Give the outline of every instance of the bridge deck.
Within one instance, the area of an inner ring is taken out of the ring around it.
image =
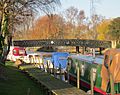
[[[79,89],[78,89],[75,87],[65,82],[58,79],[43,71],[37,68],[34,67],[36,66],[21,66],[20,69],[25,70],[25,73],[26,71],[29,75],[30,76],[34,78],[40,83],[53,93],[53,94],[58,95],[85,95],[87,94],[83,91]]]

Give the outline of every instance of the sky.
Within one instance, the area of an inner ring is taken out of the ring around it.
[[[120,0],[93,0],[97,2],[93,3],[95,4],[95,10],[98,15],[101,15],[106,17],[107,18],[113,18],[120,17]],[[70,6],[74,6],[74,7],[79,9],[80,10],[84,10],[86,15],[86,16],[90,16],[90,2],[92,1],[88,0],[61,0],[61,7],[56,10],[58,13],[61,12],[66,11],[64,10],[70,7]]]

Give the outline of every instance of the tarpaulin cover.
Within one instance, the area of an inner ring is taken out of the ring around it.
[[[104,55],[104,62],[102,66],[101,72],[102,82],[101,89],[105,91],[106,91],[108,84],[110,80],[110,73],[112,75],[114,82],[115,83],[119,83],[120,81],[120,49],[111,49],[107,51],[106,51]]]
[[[69,55],[69,53],[67,52],[55,52],[54,54],[53,52],[52,58],[55,68],[59,68],[61,64],[61,68],[64,69],[67,67],[67,59]]]

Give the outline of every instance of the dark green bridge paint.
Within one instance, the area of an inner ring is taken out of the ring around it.
[[[77,46],[86,47],[97,48],[101,47],[106,48],[110,48],[111,46],[111,41],[107,41],[93,40],[88,40],[74,39],[43,39],[39,40],[17,40],[13,42],[14,44],[14,46],[28,47],[32,47],[45,46]]]

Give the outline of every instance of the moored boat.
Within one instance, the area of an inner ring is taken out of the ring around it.
[[[90,85],[91,69],[93,72],[93,76],[94,88],[93,88],[95,93],[98,93],[94,95],[107,95],[111,93],[112,86],[111,85],[112,83],[114,87],[113,87],[115,95],[120,95],[120,72],[119,74],[120,68],[120,50],[115,49],[111,49],[107,51],[106,51],[104,55],[104,57],[99,56],[95,57],[83,55],[73,55],[69,56],[68,61],[67,71],[67,75],[71,84],[76,85],[77,81],[77,69],[79,66],[80,70],[80,84],[81,88],[88,90],[90,90]],[[110,77],[112,76],[113,83],[109,82],[111,81]]]

